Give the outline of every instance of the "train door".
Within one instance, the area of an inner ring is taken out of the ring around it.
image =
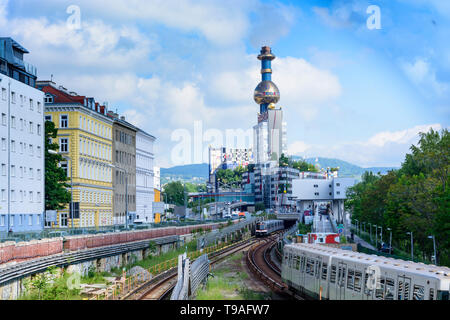
[[[317,255],[316,260],[314,274],[314,292],[318,294],[319,296],[320,286],[320,279],[322,264],[322,259],[319,255],[318,257]]]
[[[301,259],[300,264],[299,281],[299,285],[301,288],[301,292],[304,293],[305,281],[306,260],[306,256],[302,254],[300,257]]]
[[[337,290],[336,295],[336,299],[339,300],[345,300],[345,282],[347,265],[341,261],[338,264],[337,286],[336,289]]]
[[[398,281],[397,298],[399,300],[410,300],[411,298],[411,278],[409,278],[405,276],[398,276],[397,283]]]

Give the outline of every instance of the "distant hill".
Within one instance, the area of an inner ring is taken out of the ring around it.
[[[161,180],[161,184],[171,181],[175,181],[179,180],[187,182],[191,182],[204,183],[208,179],[208,175],[209,165],[204,163],[202,164],[195,164],[176,166],[169,168],[161,168],[160,170]]]
[[[200,183],[205,183],[208,178],[208,164],[204,163],[202,164],[195,164],[176,166],[169,168],[161,168],[161,183],[163,184],[170,181],[175,181],[179,180],[187,182]],[[339,167],[339,177],[353,177],[358,178],[366,171],[371,171],[374,173],[379,173],[384,174],[393,169],[399,169],[395,167],[374,167],[364,168],[339,159],[317,157],[320,168],[335,167]],[[305,161],[312,164],[316,164],[316,158],[307,158]],[[297,156],[292,156],[292,160],[298,160],[303,158]]]
[[[334,167],[339,167],[339,176],[344,177],[357,177],[362,175],[366,171],[371,171],[376,174],[376,173],[380,172],[381,174],[385,174],[389,171],[394,169],[398,169],[398,167],[372,167],[364,168],[350,163],[342,160],[331,158],[315,157],[313,158],[306,158],[305,161],[309,163],[314,164],[318,163],[321,168]],[[291,157],[296,161],[303,158],[296,156]],[[316,159],[318,160],[316,163]]]

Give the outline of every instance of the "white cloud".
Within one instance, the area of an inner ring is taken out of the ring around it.
[[[296,141],[290,146],[289,151],[297,155],[306,155],[307,157],[318,156],[336,158],[364,167],[379,166],[399,166],[404,160],[406,153],[410,153],[410,146],[417,143],[419,139],[419,132],[427,132],[432,128],[439,131],[443,127],[439,124],[432,124],[428,125],[420,125],[403,130],[395,131],[386,131],[377,133],[365,141],[350,141],[344,142],[330,146],[322,145],[309,145],[302,141]]]
[[[304,152],[310,148],[311,147],[304,142],[302,141],[296,141],[289,145],[288,149],[288,153],[291,155],[296,155],[304,153]]]
[[[400,62],[400,64],[404,72],[407,76],[426,97],[432,97],[436,95],[440,97],[447,96],[450,90],[450,84],[445,82],[439,82],[436,77],[436,72],[425,59],[421,58],[416,58],[414,62],[408,62],[404,61]]]

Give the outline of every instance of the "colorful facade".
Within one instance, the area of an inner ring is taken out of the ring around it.
[[[67,182],[72,185],[73,201],[73,214],[71,214],[70,204],[63,209],[57,212],[57,219],[53,221],[45,221],[45,227],[73,228],[84,227],[95,227],[113,225],[113,216],[112,149],[113,120],[106,116],[106,108],[95,102],[93,98],[78,95],[50,81],[37,81],[37,87],[45,93],[45,120],[54,122],[58,131],[57,142],[60,148],[59,152],[67,161],[60,164],[67,169],[67,176],[73,178]]]

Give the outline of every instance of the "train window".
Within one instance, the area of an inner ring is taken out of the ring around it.
[[[331,266],[330,282],[331,283],[335,283],[336,279],[336,266],[334,265]]]
[[[384,297],[385,277],[381,277],[379,283],[379,287],[377,284],[377,287],[375,291],[375,295],[376,299],[378,299],[382,300]]]
[[[437,293],[437,299],[440,300],[449,300],[449,291],[444,291],[438,290]]]
[[[320,278],[321,266],[321,261],[317,260],[315,262],[315,275],[318,280]]]
[[[432,288],[430,288],[429,293],[429,300],[434,300],[434,289]]]
[[[409,284],[409,282],[405,282],[404,295],[404,300],[409,300],[410,282]]]
[[[298,271],[299,270],[300,262],[300,257],[298,256],[296,256],[296,263],[295,267]]]
[[[403,288],[403,281],[399,280],[398,285],[398,295],[397,300],[402,300]]]
[[[394,280],[390,278],[386,278],[386,285],[385,300],[393,300],[394,298],[395,286],[395,282]]]
[[[289,253],[289,268],[292,268],[292,255],[293,254]]]
[[[326,280],[327,276],[327,263],[323,263],[322,266],[322,279],[325,280]]]
[[[361,290],[361,285],[362,273],[358,271],[355,271],[354,285],[354,289],[356,292],[360,292]]]
[[[308,258],[306,262],[306,273],[310,275],[314,275],[314,260],[309,258]]]
[[[413,288],[413,300],[424,300],[424,287],[419,285],[414,285]]]
[[[350,269],[348,270],[347,281],[347,288],[353,290],[354,284],[354,270]]]
[[[302,273],[305,272],[305,260],[306,260],[304,256],[302,256],[301,259],[301,271]]]

